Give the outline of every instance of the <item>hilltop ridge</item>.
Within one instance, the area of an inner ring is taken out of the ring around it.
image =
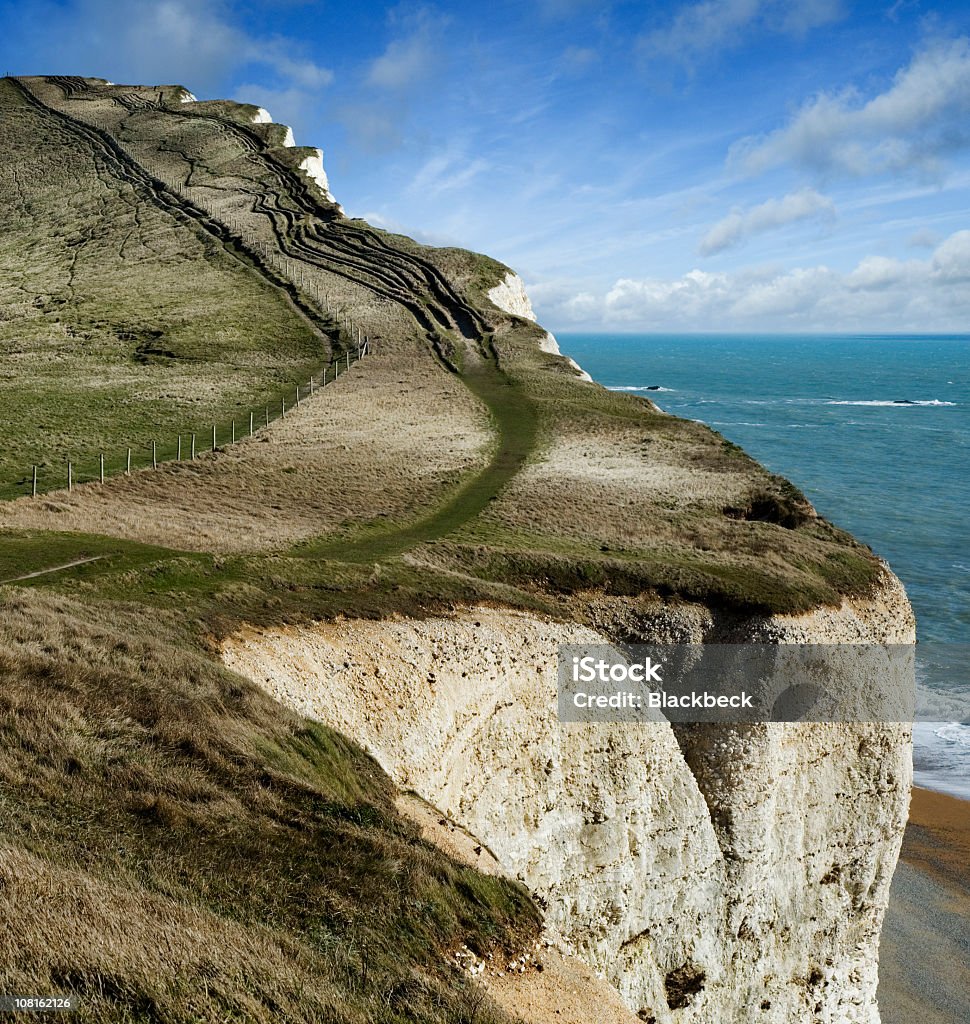
[[[506,1022],[522,1010],[476,987],[482,964],[525,964],[544,940],[580,957],[616,987],[630,1012],[663,1024],[812,1020],[874,1024],[877,938],[905,817],[910,755],[903,726],[814,724],[676,728],[661,719],[640,731],[559,724],[552,685],[556,645],[581,637],[607,641],[909,643],[914,623],[900,585],[869,549],[818,515],[799,490],[710,429],[590,381],[537,322],[514,270],[466,249],[429,247],[346,216],[331,194],[320,155],[254,105],[198,100],[182,86],[124,86],[84,77],[35,76],[0,81],[6,140],[0,162],[0,397],[12,410],[0,446],[0,565],[5,688],[0,697],[0,794],[12,825],[1,868],[11,913],[30,899],[41,908],[29,921],[19,912],[0,967],[7,988],[69,986],[88,1001],[80,1019]],[[419,796],[495,858],[489,874],[402,812]],[[82,892],[63,927],[58,898],[75,877]]]

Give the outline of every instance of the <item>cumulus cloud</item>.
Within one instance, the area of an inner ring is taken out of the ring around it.
[[[778,199],[773,198],[747,210],[735,210],[712,227],[700,242],[699,250],[702,255],[712,255],[738,245],[753,235],[763,233],[801,220],[822,218],[831,219],[835,216],[835,208],[832,200],[809,188],[804,188]]]
[[[937,280],[946,283],[957,283],[964,284],[970,282],[970,230],[963,230],[952,235],[937,248],[932,259],[932,269]]]
[[[945,156],[970,146],[970,40],[964,37],[934,44],[918,52],[909,65],[898,71],[889,89],[865,101],[855,89],[835,94],[821,93],[808,102],[786,126],[766,136],[743,139],[732,147],[730,161],[752,175],[789,163],[826,176],[845,174],[854,176],[915,170],[937,174]]]
[[[829,330],[864,329],[949,330],[961,328],[970,312],[970,231],[960,231],[945,239],[926,260],[902,260],[869,255],[847,273],[822,265],[785,270],[749,269],[734,273],[711,273],[695,269],[675,279],[618,279],[604,294],[587,288],[570,291],[551,285],[530,288],[540,321],[554,328],[582,325],[601,325],[643,330],[660,329],[716,330],[747,329],[778,330]]]
[[[802,34],[811,29],[840,19],[844,12],[841,0],[803,0],[799,3],[792,3],[787,0],[705,0],[681,8],[667,25],[647,32],[640,40],[640,48],[645,55],[671,58],[685,63],[739,45],[752,33],[771,33]]]

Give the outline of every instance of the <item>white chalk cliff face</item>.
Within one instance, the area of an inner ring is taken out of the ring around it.
[[[314,149],[315,155],[308,156],[300,163],[300,167],[325,195],[328,201],[334,201],[329,189],[329,182],[324,167],[322,150]]]
[[[911,768],[909,729],[900,725],[814,724],[674,728],[661,718],[649,725],[565,725],[556,711],[556,645],[596,640],[592,631],[506,610],[479,608],[431,620],[361,621],[246,633],[224,644],[225,662],[301,713],[320,719],[366,747],[401,787],[415,790],[487,843],[510,875],[520,877],[545,903],[550,936],[615,985],[631,1009],[657,1024],[794,1024],[876,1024],[877,941],[907,813]],[[913,618],[899,582],[887,572],[878,595],[800,616],[752,619],[730,635],[762,642],[897,643],[914,640]],[[721,636],[726,628],[708,608],[659,608],[640,639],[661,642],[694,642]]]
[[[313,151],[314,155],[308,156],[300,162],[299,167],[321,191],[326,201],[333,203],[335,201],[330,191],[329,182],[323,163],[323,151],[315,147]],[[271,114],[265,108],[259,107],[252,119],[253,124],[273,123]],[[291,148],[296,146],[294,134],[291,127],[287,126],[283,146]]]
[[[536,318],[521,278],[516,274],[509,272],[502,281],[488,292],[488,298],[497,306],[506,312],[535,322]]]
[[[509,272],[500,283],[488,291],[487,296],[497,307],[508,313],[536,322],[536,317],[523,282],[517,274]],[[560,356],[562,355],[555,337],[548,330],[539,342],[541,351]],[[588,381],[593,378],[572,359],[564,356],[581,378]]]

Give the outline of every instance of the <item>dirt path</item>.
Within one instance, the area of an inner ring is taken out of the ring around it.
[[[105,555],[98,555],[74,560],[66,563],[36,571],[23,575],[0,581],[0,585],[2,585],[19,582],[92,562],[98,561],[108,556]]]

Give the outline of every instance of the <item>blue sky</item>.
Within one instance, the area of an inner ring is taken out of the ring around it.
[[[434,244],[457,244],[489,253],[514,267],[525,279],[541,322],[552,330],[970,330],[970,5],[897,0],[863,5],[839,0],[728,0],[678,4],[572,0],[431,4],[99,0],[29,3],[0,1],[2,63],[11,73],[76,73],[138,83],[181,82],[201,98],[228,97],[258,103],[295,130],[298,143],[322,147],[333,192],[348,212]]]

